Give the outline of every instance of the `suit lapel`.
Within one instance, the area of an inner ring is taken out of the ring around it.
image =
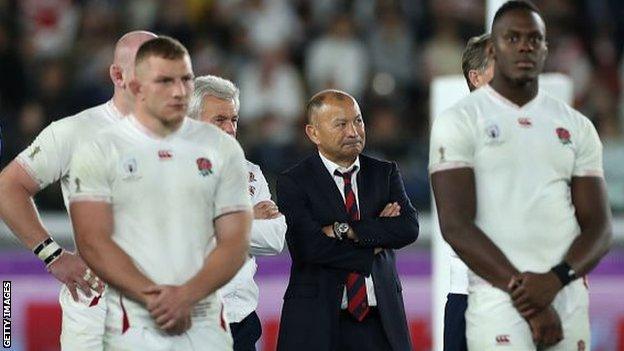
[[[325,196],[328,202],[338,214],[339,213],[341,218],[346,219],[347,215],[343,198],[335,182],[322,162],[319,155],[316,152],[311,159],[312,172],[311,173],[318,188],[318,192]]]

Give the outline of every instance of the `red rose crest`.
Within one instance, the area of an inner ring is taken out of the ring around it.
[[[571,143],[571,137],[570,133],[567,129],[560,127],[556,129],[556,133],[559,139],[562,144],[566,145]]]
[[[212,165],[211,161],[206,158],[201,157],[196,160],[197,166],[199,171],[202,176],[206,176],[210,174],[212,174]]]

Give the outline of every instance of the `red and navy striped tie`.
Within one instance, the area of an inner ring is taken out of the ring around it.
[[[365,278],[362,274],[355,272],[350,272],[347,278],[346,285],[348,305],[347,309],[358,321],[362,321],[369,312],[369,308],[366,290]],[[355,166],[350,172],[342,173],[336,170],[334,174],[343,178],[344,182],[345,208],[350,219],[355,221],[359,220],[359,212],[355,195],[352,188],[352,175],[358,169]]]

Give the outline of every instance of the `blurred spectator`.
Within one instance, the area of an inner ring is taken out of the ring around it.
[[[80,13],[73,0],[23,0],[20,1],[22,24],[25,30],[25,34],[24,38],[29,41],[29,45],[32,49],[31,55],[35,58],[61,57],[70,50],[77,31],[79,17]]]
[[[238,77],[241,94],[241,113],[244,117],[242,120],[244,124],[255,125],[266,123],[266,118],[261,118],[268,115],[273,116],[278,126],[271,128],[271,132],[266,134],[264,142],[272,140],[276,142],[285,142],[290,140],[293,134],[292,130],[303,109],[304,101],[304,93],[301,78],[297,69],[288,62],[286,50],[277,49],[258,53],[258,59],[249,62],[241,71]]]
[[[624,165],[624,136],[616,118],[612,115],[606,117],[600,121],[599,128],[600,137],[603,142],[603,154],[605,178],[610,202],[614,211],[624,211],[624,167],[621,166]]]
[[[290,46],[293,41],[300,40],[301,30],[298,19],[293,11],[291,7],[291,2],[286,0],[247,0],[239,15],[242,21],[241,25],[246,29],[249,34],[250,41],[249,43],[253,49],[261,51],[269,51]]]
[[[306,73],[310,89],[315,92],[328,88],[334,88],[346,91],[353,95],[358,100],[362,97],[368,81],[368,56],[365,48],[355,35],[352,21],[348,16],[340,15],[335,19],[327,33],[310,44],[306,59]]]
[[[434,22],[435,31],[432,38],[425,43],[423,53],[424,74],[422,78],[427,86],[434,77],[444,75],[461,75],[462,73],[459,57],[460,58],[464,47],[464,43],[458,35],[457,27],[457,23],[446,17],[440,13]]]
[[[377,21],[369,41],[371,53],[373,70],[376,74],[383,73],[389,73],[399,86],[404,87],[410,84],[412,81],[415,68],[413,51],[415,50],[413,46],[414,40],[409,29],[398,11],[393,7],[385,7],[379,12]]]

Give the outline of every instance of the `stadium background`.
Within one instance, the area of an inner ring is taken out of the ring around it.
[[[367,127],[367,153],[398,161],[410,198],[422,214],[423,234],[413,246],[400,252],[398,261],[416,350],[427,350],[431,347],[430,302],[430,198],[427,172],[429,87],[434,76],[461,74],[460,57],[467,38],[484,32],[485,1],[471,0],[172,0],[0,0],[0,124],[3,133],[0,166],[4,166],[50,122],[107,100],[112,93],[108,70],[115,40],[127,30],[144,29],[176,37],[190,49],[196,75],[215,74],[231,79],[241,87],[240,140],[250,160],[260,165],[272,186],[275,175],[312,150],[303,133],[302,109],[311,93],[326,87],[336,87],[352,93],[360,102]],[[591,276],[593,350],[624,350],[624,308],[618,293],[624,289],[624,76],[624,2],[616,0],[536,0],[547,22],[549,49],[546,71],[566,73],[574,82],[574,105],[594,122],[604,144],[605,170],[611,204],[615,215],[616,246]],[[57,283],[44,270],[35,257],[21,248],[0,222],[0,277],[13,282],[13,346],[15,350],[54,350],[58,341]],[[262,292],[259,310],[266,334],[260,345],[263,350],[272,350],[290,260],[286,252],[279,256],[259,259],[258,281]],[[58,186],[51,186],[36,198],[53,236],[71,246],[71,237]]]

